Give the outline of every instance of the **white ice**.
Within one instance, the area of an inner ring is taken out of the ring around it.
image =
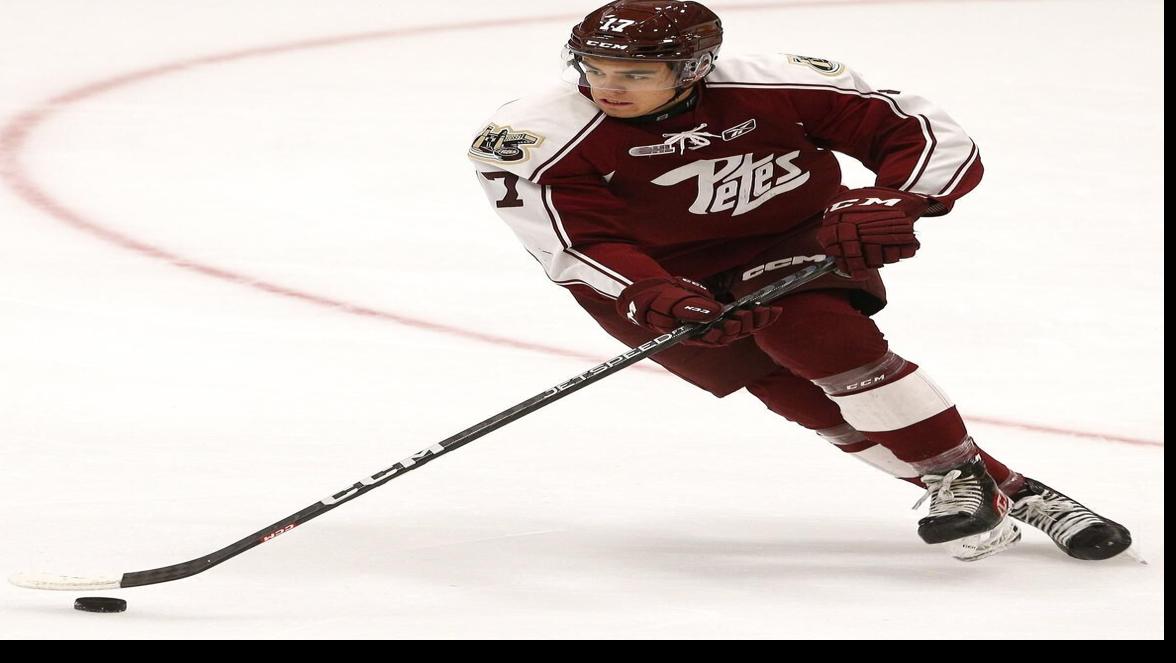
[[[837,452],[741,393],[720,401],[656,370],[629,369],[191,580],[106,593],[130,600],[128,613],[104,616],[73,611],[71,595],[0,586],[0,638],[1163,638],[1163,3],[1154,0],[725,3],[726,53],[784,51],[846,61],[876,86],[913,91],[944,106],[979,142],[987,168],[986,181],[947,218],[923,221],[919,257],[886,269],[892,304],[877,318],[897,351],[923,365],[959,404],[979,442],[1005,461],[1129,526],[1149,563],[1071,561],[1035,530],[1014,551],[965,565],[916,539],[916,490]],[[185,561],[221,547],[622,351],[540,272],[483,198],[463,151],[494,108],[556,78],[558,45],[594,1],[395,3],[377,1],[3,0],[0,12],[0,320],[0,573],[117,574]],[[420,320],[580,353],[581,358],[490,343],[290,298],[181,267],[65,222],[83,221],[191,262],[310,294]],[[207,62],[204,56],[371,31],[374,38]],[[87,86],[178,61],[189,65],[99,89]],[[395,35],[406,27],[465,24],[465,28]]]

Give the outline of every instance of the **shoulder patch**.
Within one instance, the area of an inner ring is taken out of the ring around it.
[[[531,158],[530,149],[541,145],[544,140],[543,136],[527,130],[516,130],[509,126],[499,126],[491,122],[474,140],[468,152],[469,156],[486,162],[497,163],[505,162],[514,164],[523,162]]]
[[[793,55],[788,55],[788,59],[789,63],[808,67],[823,75],[830,76],[836,76],[845,71],[845,66],[840,63],[825,59],[805,56]]]

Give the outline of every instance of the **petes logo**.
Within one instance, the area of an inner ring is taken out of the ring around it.
[[[689,131],[662,135],[668,139],[663,144],[634,147],[629,150],[630,156],[652,156],[679,152],[684,154],[687,149],[692,150],[700,149],[711,144],[710,138],[720,138],[725,142],[733,140],[753,131],[756,127],[756,119],[750,119],[726,130],[719,135],[701,131],[707,127],[705,123]]]
[[[733,210],[732,217],[752,211],[778,195],[798,188],[808,181],[811,175],[791,162],[801,154],[798,150],[779,157],[772,155],[759,159],[750,154],[710,160],[702,160],[674,169],[651,181],[655,185],[672,186],[692,178],[697,178],[698,194],[689,209],[692,214],[707,214]]]
[[[523,130],[516,131],[509,126],[500,127],[491,123],[475,138],[468,152],[470,156],[481,160],[493,162],[508,162],[513,163],[525,161],[530,157],[529,149],[541,145],[544,139],[542,136]]]

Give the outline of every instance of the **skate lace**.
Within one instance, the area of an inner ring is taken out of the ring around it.
[[[1102,519],[1081,505],[1059,494],[1047,493],[1043,495],[1032,495],[1017,501],[1012,509],[1013,515],[1044,531],[1052,538],[1064,546],[1076,534],[1091,525],[1101,523]]]
[[[721,138],[721,136],[701,131],[707,127],[707,123],[703,123],[693,129],[677,133],[667,133],[662,136],[668,139],[664,143],[678,148],[683,155],[687,147],[686,143],[690,142],[689,149],[698,149],[711,145],[709,138]]]
[[[940,516],[961,513],[972,513],[979,509],[983,499],[983,488],[975,477],[970,476],[961,480],[962,472],[958,470],[952,470],[944,475],[923,475],[922,480],[927,487],[926,493],[914,504],[913,509],[918,509],[929,497],[931,500],[929,516]]]

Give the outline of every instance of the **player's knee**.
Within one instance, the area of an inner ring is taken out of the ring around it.
[[[819,387],[808,380],[795,375],[783,368],[746,385],[746,390],[763,402],[768,409],[790,421],[813,430],[824,429],[844,424],[839,408],[825,394]]]
[[[784,310],[779,321],[756,335],[756,343],[779,363],[810,379],[840,373],[876,360],[887,352],[887,342],[872,320],[853,307],[846,294],[838,291],[812,291],[785,298],[782,303]]]

